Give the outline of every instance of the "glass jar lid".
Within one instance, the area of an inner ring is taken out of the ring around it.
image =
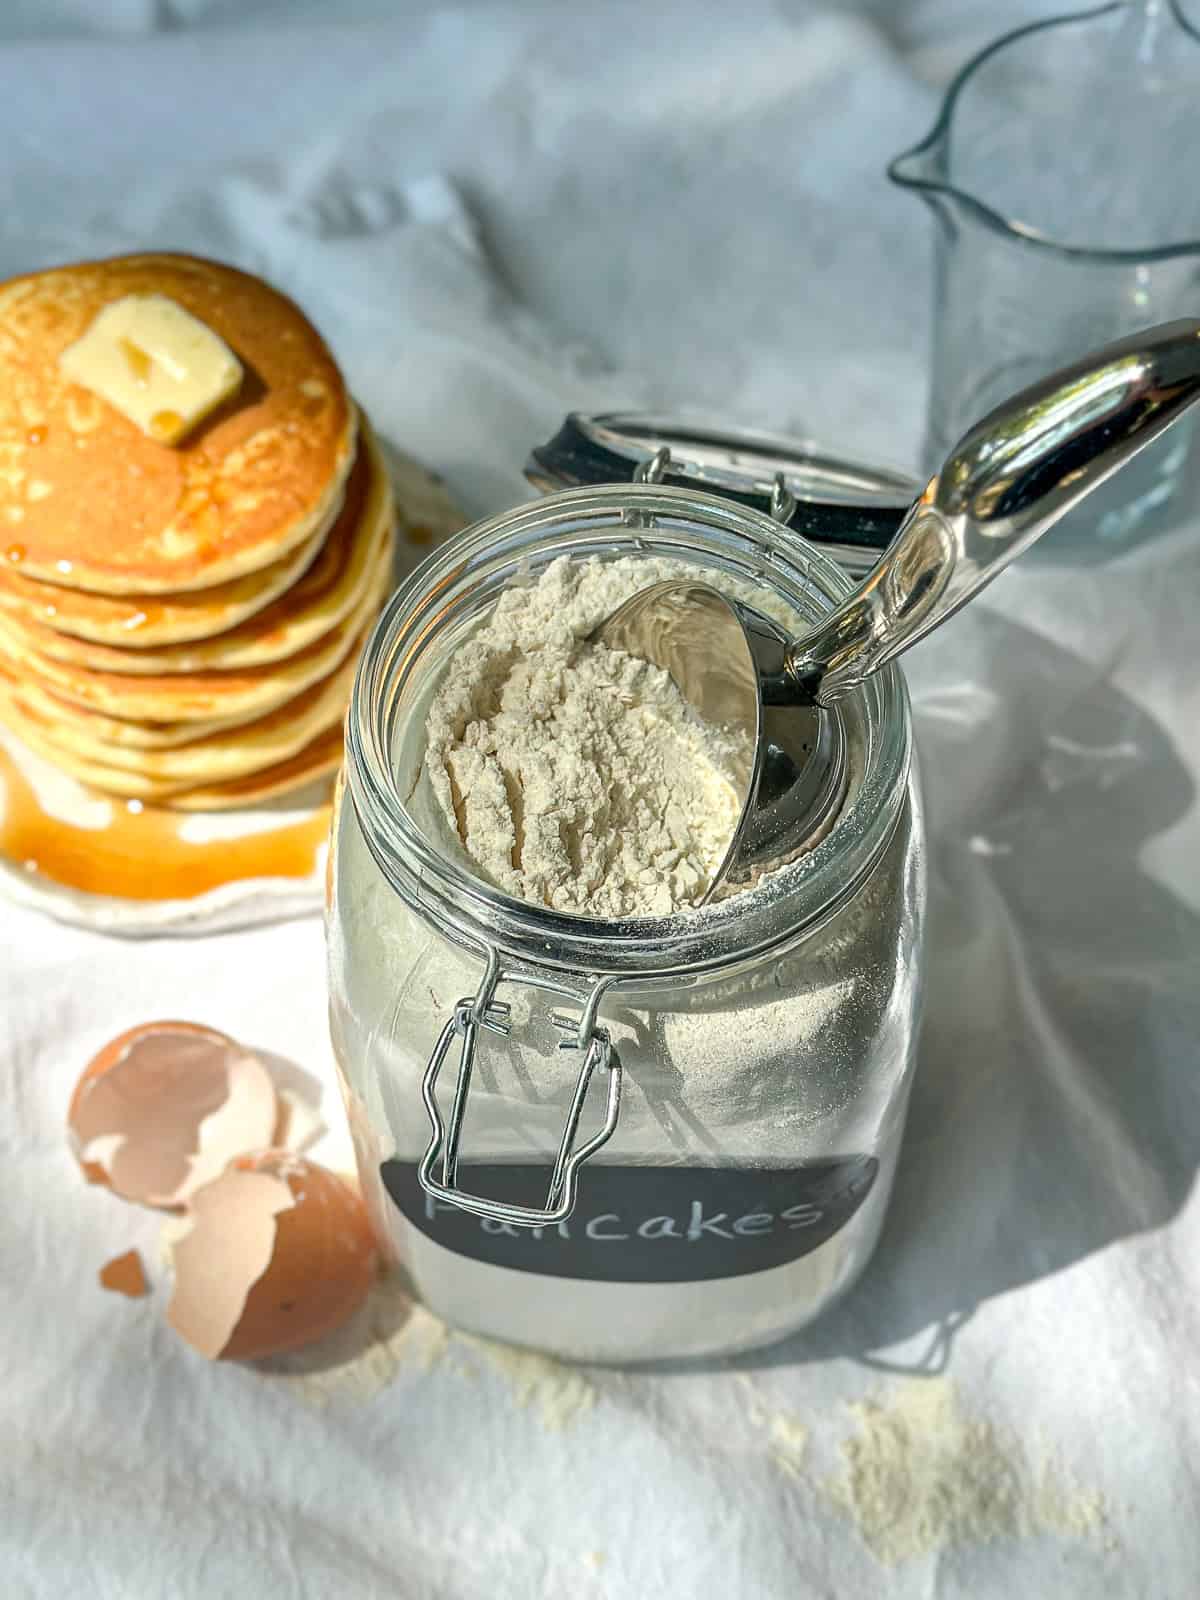
[[[526,478],[542,491],[637,481],[714,493],[766,514],[824,549],[851,574],[864,574],[873,566],[921,490],[921,485],[904,474],[822,453],[809,443],[774,435],[730,428],[713,421],[659,414],[628,412],[587,413],[571,412],[554,438],[532,450],[525,469]]]

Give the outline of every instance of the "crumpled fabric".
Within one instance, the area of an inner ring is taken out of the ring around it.
[[[0,1580],[10,1596],[390,1595],[446,1600],[502,1595],[828,1597],[1192,1595],[1200,1578],[1199,1222],[1194,1194],[1200,1115],[1200,852],[1195,809],[1200,739],[1200,504],[1189,484],[1164,531],[1119,557],[1046,544],[907,659],[930,830],[931,932],[927,1015],[895,1197],[877,1258],[845,1301],[811,1330],[764,1353],[670,1372],[571,1372],[446,1334],[390,1297],[360,1341],[268,1370],[205,1365],[165,1327],[156,1219],[83,1184],[66,1149],[62,1120],[75,1076],[105,1038],[153,1014],[195,1017],[292,1063],[292,1081],[323,1096],[322,1159],[350,1164],[325,1027],[322,934],[317,918],[201,940],[119,942],[1,908],[0,1335]],[[930,261],[926,218],[882,177],[885,162],[931,126],[941,84],[998,22],[983,4],[664,6],[553,7],[545,4],[231,6],[223,0],[100,5],[13,5],[0,61],[0,268],[6,274],[78,255],[153,245],[211,252],[268,275],[301,299],[327,335],[381,433],[442,472],[474,515],[526,498],[522,460],[572,406],[689,404],[912,469],[923,423]],[[141,1303],[101,1293],[99,1265],[135,1245],[156,1287]]]

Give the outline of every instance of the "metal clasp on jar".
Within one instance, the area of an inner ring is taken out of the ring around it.
[[[425,1193],[473,1214],[532,1228],[566,1220],[574,1206],[578,1170],[615,1132],[619,1111],[623,1068],[606,1029],[596,1023],[597,1008],[612,979],[599,979],[585,995],[559,980],[519,970],[505,970],[495,949],[489,951],[484,978],[476,994],[458,1001],[433,1050],[422,1082],[422,1095],[431,1125],[431,1140],[418,1169],[418,1179]],[[466,1192],[458,1188],[458,1156],[480,1029],[508,1036],[511,1006],[493,999],[499,985],[506,982],[553,993],[582,1003],[580,1016],[551,1012],[551,1023],[564,1034],[559,1050],[583,1050],[583,1057],[551,1177],[545,1208],[524,1207]],[[591,1138],[577,1147],[576,1140],[591,1081],[598,1069],[608,1074],[604,1124]],[[436,1098],[437,1082],[454,1038],[460,1041],[458,1074],[447,1128]]]
[[[784,473],[778,470],[774,476],[769,502],[768,513],[772,520],[787,527],[797,512],[798,501],[788,486]],[[656,485],[662,483],[668,468],[675,466],[669,446],[660,446],[651,456],[641,461],[632,472],[631,482],[641,485]],[[642,510],[630,508],[623,513],[622,519],[626,526],[651,526],[654,519]]]

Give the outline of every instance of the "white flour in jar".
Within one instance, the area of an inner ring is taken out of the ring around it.
[[[564,912],[606,917],[659,916],[701,902],[730,844],[740,810],[734,775],[752,762],[752,740],[699,719],[665,670],[587,639],[595,627],[630,595],[673,573],[667,564],[634,560],[572,562],[564,556],[545,569],[534,584],[506,591],[483,629],[458,650],[430,707],[426,728],[428,778],[446,819],[482,876],[516,897]]]

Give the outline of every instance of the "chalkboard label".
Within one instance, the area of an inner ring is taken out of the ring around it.
[[[391,1158],[380,1166],[384,1186],[401,1212],[424,1235],[458,1254],[508,1268],[558,1277],[601,1281],[663,1283],[704,1281],[750,1274],[795,1261],[819,1247],[848,1222],[866,1198],[877,1176],[878,1160],[862,1155],[810,1162],[788,1169],[588,1165],[580,1174],[576,1209],[563,1224],[531,1229],[482,1218],[431,1197],[420,1188],[415,1163]],[[544,1205],[547,1174],[545,1165],[460,1163],[458,1181],[462,1190],[521,1205]]]

